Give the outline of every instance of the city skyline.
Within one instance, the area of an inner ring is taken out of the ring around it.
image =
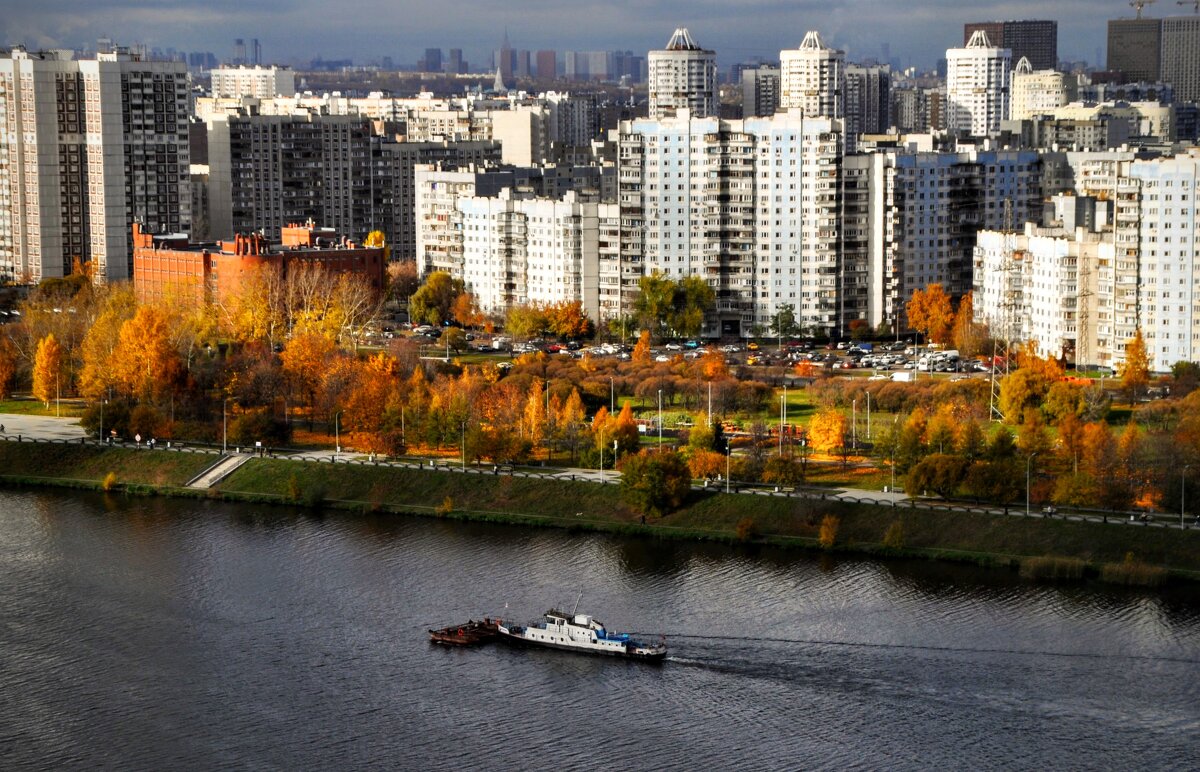
[[[1132,18],[1132,9],[1117,0],[1097,6],[1077,0],[1056,4],[1050,14],[1044,5],[1017,1],[976,8],[940,0],[900,8],[875,0],[832,8],[814,3],[789,6],[756,0],[738,3],[704,4],[657,3],[646,6],[554,6],[536,1],[512,4],[501,13],[467,2],[457,14],[431,20],[416,3],[383,4],[374,0],[358,0],[333,16],[316,3],[255,1],[210,4],[202,8],[184,4],[152,10],[115,3],[80,3],[64,0],[53,4],[8,9],[0,23],[1,44],[39,48],[92,46],[102,36],[124,45],[141,44],[164,49],[213,51],[220,60],[231,58],[234,38],[258,38],[263,44],[264,62],[299,63],[315,58],[352,59],[359,65],[385,58],[406,66],[419,61],[427,47],[460,48],[477,69],[488,61],[507,33],[514,49],[647,51],[661,47],[677,26],[687,27],[705,48],[716,50],[721,68],[756,57],[775,58],[780,50],[798,47],[807,30],[816,29],[833,46],[846,51],[849,60],[896,58],[901,66],[932,67],[948,48],[961,45],[963,24],[977,21],[1048,18],[1058,21],[1060,58],[1102,65],[1108,19]],[[1185,15],[1189,9],[1164,5],[1162,15]],[[412,18],[422,19],[415,27],[405,23]]]

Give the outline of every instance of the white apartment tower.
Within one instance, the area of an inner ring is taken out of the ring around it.
[[[218,68],[211,71],[211,95],[217,98],[225,97],[229,98],[246,97],[269,99],[276,97],[291,97],[295,95],[295,73],[291,70],[274,66],[268,67],[257,66],[253,67],[240,66]]]
[[[671,119],[624,121],[619,128],[619,173],[622,259],[639,275],[657,272],[676,280],[688,276],[703,276],[717,293],[716,315],[706,321],[706,335],[745,336],[756,327],[769,328],[773,314],[783,304],[791,304],[801,325],[826,331],[840,327],[837,300],[841,282],[839,242],[839,171],[843,148],[840,122],[826,118],[807,118],[797,110],[763,118],[729,121],[681,114]],[[636,287],[636,276],[622,272],[622,278]]]
[[[99,282],[132,278],[131,224],[136,220],[151,233],[186,231],[191,225],[188,132],[188,83],[186,65],[181,62],[145,62],[121,49],[76,62],[69,51],[28,52],[18,47],[0,59],[0,277],[32,281],[69,274],[75,257],[90,262]]]
[[[947,129],[975,136],[985,136],[998,132],[1001,121],[1007,119],[1010,105],[1011,49],[993,47],[984,30],[975,30],[965,48],[947,49]]]
[[[830,48],[823,43],[817,31],[808,31],[798,49],[780,51],[781,92],[780,105],[781,110],[795,109],[800,111],[807,117],[843,118],[845,111],[845,55],[843,51]]]
[[[1073,88],[1068,88],[1067,75],[1054,70],[1034,71],[1028,59],[1022,57],[1012,74],[1012,93],[1010,115],[1012,120],[1027,120],[1037,116],[1052,114],[1057,108],[1067,105],[1073,98]]]
[[[649,117],[654,120],[672,116],[679,110],[687,109],[693,117],[715,116],[718,112],[717,69],[715,52],[701,48],[690,35],[686,28],[677,28],[663,50],[648,51]]]

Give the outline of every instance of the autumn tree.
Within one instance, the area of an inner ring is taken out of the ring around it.
[[[909,325],[925,335],[926,339],[936,343],[947,343],[954,319],[950,298],[940,283],[929,284],[924,290],[915,290],[906,306]]]
[[[38,343],[33,369],[33,395],[48,407],[51,401],[55,399],[60,395],[63,385],[61,381],[62,376],[63,356],[62,349],[54,335],[50,333]]]
[[[422,322],[436,326],[441,326],[453,317],[453,308],[456,300],[464,291],[464,283],[462,279],[454,277],[444,271],[434,271],[427,276],[423,284],[411,297],[409,303],[410,318],[415,322]]]
[[[1126,393],[1128,400],[1132,403],[1143,394],[1149,382],[1150,360],[1140,326],[1132,338],[1126,343],[1125,354],[1125,360],[1120,369],[1120,374],[1122,386]]]
[[[808,429],[808,435],[811,446],[814,451],[820,453],[833,453],[844,446],[847,423],[846,416],[842,412],[832,408],[823,408],[813,418]]]
[[[920,494],[931,492],[943,497],[951,496],[956,492],[966,477],[970,463],[967,459],[955,455],[936,453],[926,457],[909,470],[906,476],[906,490],[913,494]]]
[[[621,475],[621,495],[626,502],[645,516],[662,517],[682,506],[690,490],[691,474],[687,465],[678,453],[671,451],[644,451],[636,454],[627,455],[618,465]]]
[[[476,296],[469,292],[463,292],[454,299],[451,311],[452,318],[460,325],[467,328],[477,328],[483,323],[484,317],[478,306]]]
[[[541,334],[546,327],[546,317],[541,307],[535,304],[512,305],[506,312],[505,329],[509,334],[519,338],[530,338]]]
[[[305,402],[311,407],[315,406],[318,392],[322,385],[331,361],[336,353],[336,345],[328,338],[319,334],[310,332],[293,336],[280,356],[284,373],[292,384],[294,389],[301,394]],[[310,427],[314,418],[310,410]]]
[[[0,398],[5,399],[10,398],[17,370],[17,363],[18,354],[15,346],[7,335],[0,335]]]
[[[595,332],[594,324],[584,311],[580,301],[564,301],[548,305],[544,309],[547,330],[553,335],[563,340],[582,339],[591,338]]]
[[[952,330],[952,339],[954,347],[958,350],[962,359],[967,360],[973,359],[979,353],[987,337],[987,327],[974,320],[973,293],[969,291],[961,300],[954,318]]]
[[[171,331],[164,313],[153,306],[140,306],[133,317],[122,324],[111,364],[115,386],[122,393],[134,399],[155,403],[162,397],[171,393],[183,371],[183,365],[171,339]]]
[[[646,363],[650,361],[650,355],[651,351],[650,342],[650,334],[649,330],[643,329],[640,334],[637,342],[634,347],[631,360],[636,363]]]

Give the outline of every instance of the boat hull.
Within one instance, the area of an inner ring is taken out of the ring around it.
[[[530,639],[521,634],[515,633],[501,626],[498,631],[501,639],[514,645],[551,649],[578,654],[626,659],[651,662],[662,662],[665,658],[667,652],[665,646],[647,647],[640,647],[632,649],[604,649],[554,641]]]

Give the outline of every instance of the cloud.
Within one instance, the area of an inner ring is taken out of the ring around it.
[[[468,58],[483,65],[506,31],[514,48],[570,50],[646,50],[662,46],[676,26],[687,26],[703,46],[716,50],[723,65],[757,56],[772,57],[782,48],[797,46],[807,29],[817,29],[832,44],[846,49],[851,57],[879,56],[884,45],[905,64],[932,65],[949,47],[960,44],[964,22],[993,19],[1046,18],[1046,4],[1017,0],[972,8],[957,0],[924,0],[912,5],[887,0],[852,0],[833,4],[811,0],[664,0],[569,3],[558,0],[512,0],[507,4],[470,0],[436,6],[414,0],[344,0],[336,4],[321,0],[218,0],[200,5],[182,0],[49,0],[7,8],[0,20],[0,41],[41,46],[89,46],[100,36],[182,50],[212,50],[220,57],[230,54],[234,38],[259,38],[269,59],[302,61],[317,56],[365,61],[387,55],[400,62],[414,62],[426,47],[464,48]],[[1067,0],[1053,4],[1053,16],[1059,20],[1060,56],[1094,57],[1094,50],[1105,45],[1105,17],[1083,0]],[[1121,4],[1112,16],[1127,10]]]

